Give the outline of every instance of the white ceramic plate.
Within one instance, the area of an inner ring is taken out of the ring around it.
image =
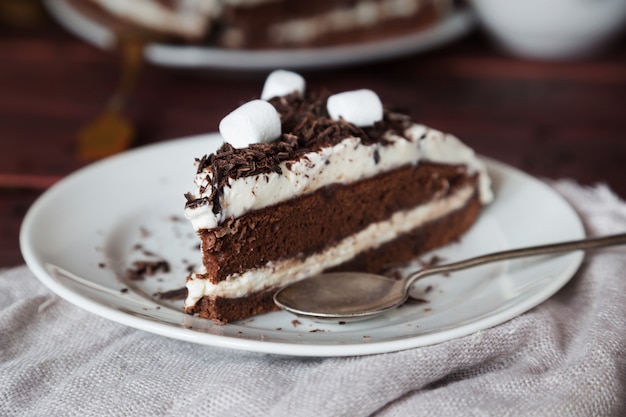
[[[541,303],[561,288],[573,275],[584,257],[581,252],[553,257],[532,258],[484,266],[450,275],[426,278],[414,289],[414,297],[426,299],[426,303],[410,303],[379,318],[350,324],[322,324],[302,319],[281,311],[226,325],[220,325],[181,313],[182,301],[164,301],[155,293],[182,288],[189,265],[199,263],[198,240],[189,224],[181,215],[185,200],[183,194],[190,189],[194,175],[193,160],[215,149],[221,141],[218,135],[212,134],[139,148],[93,164],[65,178],[42,195],[31,207],[24,220],[20,237],[23,256],[35,275],[54,292],[78,306],[116,322],[169,337],[213,346],[268,353],[304,356],[349,356],[394,351],[442,342],[502,323]],[[459,242],[435,252],[447,262],[496,250],[582,238],[584,231],[580,220],[571,207],[547,185],[519,171],[491,160],[486,160],[494,182],[496,200],[483,211],[476,225]],[[134,260],[166,259],[171,267],[170,273],[159,273],[140,281],[128,280],[126,272]],[[428,262],[431,253],[421,259]]]
[[[377,61],[425,51],[438,47],[466,35],[475,26],[475,17],[472,11],[465,8],[454,10],[449,17],[436,26],[411,34],[382,41],[344,46],[293,50],[266,50],[262,51],[242,50],[230,50],[201,46],[186,46],[162,44],[151,44],[146,49],[146,59],[153,64],[170,67],[191,68],[253,70],[269,70],[277,68],[292,69],[304,69],[325,68]],[[110,29],[80,13],[65,0],[44,0],[45,5],[58,22],[75,35],[86,41],[103,48],[110,48],[113,42],[113,35]]]

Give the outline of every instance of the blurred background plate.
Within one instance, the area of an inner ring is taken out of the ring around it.
[[[157,43],[150,44],[146,49],[146,59],[151,63],[162,66],[195,69],[267,70],[276,68],[297,69],[329,68],[382,60],[427,51],[444,45],[467,34],[474,28],[476,20],[473,12],[466,8],[456,8],[443,21],[429,28],[422,29],[412,34],[379,41],[332,47],[276,50],[228,50],[206,46],[176,45]],[[67,0],[44,0],[44,4],[55,19],[70,32],[90,43],[105,49],[111,48],[114,41],[114,34],[109,26],[86,15],[76,8]]]

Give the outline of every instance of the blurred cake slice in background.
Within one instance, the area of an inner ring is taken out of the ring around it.
[[[67,0],[71,5],[91,18],[113,28],[133,27],[145,29],[170,36],[170,42],[198,43],[229,49],[281,49],[340,45],[379,40],[414,33],[436,24],[449,14],[452,2],[448,0],[320,0],[313,2],[289,0]]]

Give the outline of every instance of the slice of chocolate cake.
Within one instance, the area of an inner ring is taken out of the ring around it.
[[[274,310],[272,295],[281,286],[330,269],[357,270],[379,272],[415,259],[418,255],[459,238],[474,222],[482,205],[491,201],[490,181],[483,165],[471,149],[452,136],[412,122],[409,117],[384,109],[376,94],[369,90],[360,90],[331,95],[325,92],[305,92],[305,82],[298,74],[277,70],[268,77],[261,99],[248,102],[223,119],[219,128],[226,142],[214,153],[197,160],[196,189],[187,194],[185,213],[200,237],[203,267],[188,277],[185,310],[223,323]]]

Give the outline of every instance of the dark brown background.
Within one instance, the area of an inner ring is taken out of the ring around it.
[[[385,62],[348,68],[318,71],[301,71],[311,88],[325,87],[334,92],[364,87],[374,89],[384,101],[406,109],[421,122],[455,134],[480,153],[510,164],[538,177],[552,179],[571,178],[583,184],[606,183],[623,198],[626,194],[625,174],[626,147],[626,38],[622,37],[604,53],[592,59],[570,62],[538,62],[513,58],[500,52],[478,29],[468,37],[435,51]],[[75,138],[78,127],[97,114],[114,87],[119,74],[119,62],[116,56],[86,44],[66,32],[44,14],[19,19],[3,14],[0,30],[0,178],[0,266],[11,266],[23,263],[18,244],[19,227],[25,212],[43,190],[11,185],[13,174],[36,175],[40,187],[85,165],[75,154]],[[217,130],[218,120],[241,103],[259,95],[265,73],[194,73],[149,66],[144,71],[127,113],[136,122],[139,132],[135,146]]]

